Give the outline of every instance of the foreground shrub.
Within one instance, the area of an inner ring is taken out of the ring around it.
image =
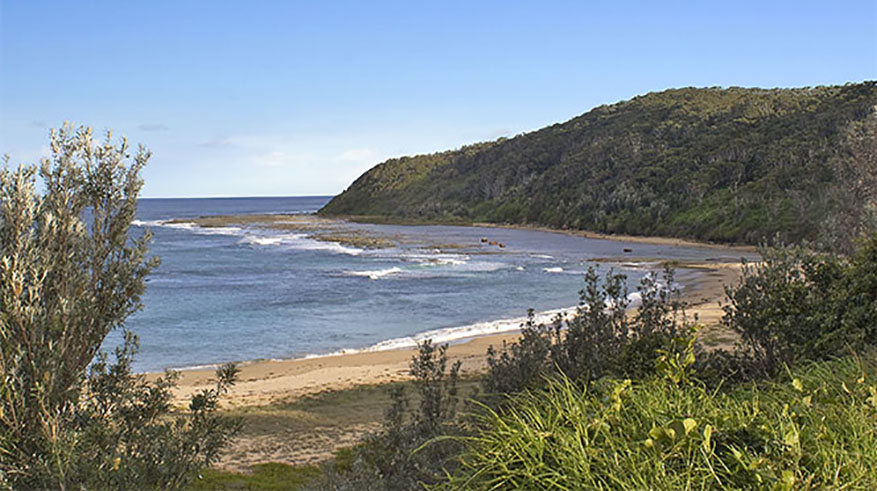
[[[724,308],[723,324],[740,336],[741,342],[736,354],[738,369],[749,372],[750,376],[775,376],[785,365],[807,360],[820,360],[838,356],[845,352],[865,350],[877,342],[877,233],[860,242],[858,249],[849,257],[813,252],[800,247],[773,248],[762,250],[763,261],[754,265],[744,264],[743,273],[739,283],[725,288],[729,303]]]
[[[130,164],[126,140],[116,147],[108,134],[105,143],[95,144],[90,129],[65,126],[51,137],[52,160],[44,159],[38,173],[46,191],[36,193],[37,170],[34,166],[0,170],[0,487],[31,489],[176,487],[184,482],[193,470],[214,460],[220,447],[235,430],[235,423],[215,416],[217,399],[234,380],[235,370],[229,366],[219,370],[217,387],[194,396],[186,414],[172,415],[170,401],[174,378],[171,374],[151,384],[130,372],[130,361],[136,349],[136,340],[128,334],[113,366],[102,355],[89,370],[107,334],[140,308],[145,279],[158,260],[147,258],[148,234],[134,240],[128,236],[142,182],[138,174],[151,154],[141,146]]]
[[[824,488],[877,489],[877,364],[873,355],[864,360],[849,358],[810,365],[781,380],[755,385],[743,385],[726,392],[709,391],[702,386],[655,378],[640,382],[606,380],[584,387],[563,376],[550,380],[545,390],[527,391],[514,398],[511,405],[499,411],[486,408],[480,415],[482,432],[465,440],[467,448],[460,459],[461,468],[441,487],[448,489],[671,489],[738,488],[807,489]]]
[[[446,438],[434,440],[441,436],[460,434],[461,429],[457,424],[459,361],[448,366],[447,345],[435,346],[429,339],[419,345],[418,353],[412,358],[410,369],[416,391],[416,408],[411,408],[412,402],[402,387],[393,388],[391,395],[394,404],[388,409],[383,429],[365,438],[346,459],[344,464],[329,467],[324,481],[317,486],[323,489],[344,490],[378,489],[396,490],[419,489],[425,484],[435,483],[444,477],[445,464],[458,454],[461,447],[456,440]]]
[[[572,379],[587,383],[607,375],[639,378],[655,372],[655,360],[661,351],[674,351],[681,345],[675,340],[692,336],[693,326],[685,311],[687,306],[675,281],[673,269],[667,266],[660,281],[653,273],[645,276],[638,287],[641,303],[634,316],[628,311],[630,301],[626,284],[627,276],[609,271],[602,280],[592,266],[584,276],[584,287],[580,292],[580,302],[575,314],[568,317],[558,316],[549,324],[536,324],[531,309],[520,340],[506,344],[498,351],[491,346],[488,352],[488,370],[483,383],[486,402],[500,400],[506,395],[542,385],[546,376],[560,372]]]

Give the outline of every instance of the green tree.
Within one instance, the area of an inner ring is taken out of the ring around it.
[[[851,352],[864,353],[877,343],[877,267],[877,234],[872,234],[857,241],[857,247],[850,256],[817,252],[801,247],[762,248],[763,261],[753,264],[745,264],[739,282],[735,285],[726,286],[727,303],[724,307],[723,325],[738,335],[741,340],[734,353],[736,369],[751,377],[775,376],[783,372],[785,366],[812,360],[830,359]]]
[[[126,139],[115,145],[109,132],[102,143],[95,142],[91,129],[67,124],[51,134],[51,159],[43,159],[41,166],[22,166],[10,170],[8,157],[0,174],[0,432],[0,486],[34,488],[173,486],[182,484],[195,466],[209,463],[237,426],[215,415],[216,400],[234,380],[235,368],[223,367],[216,387],[195,396],[186,415],[170,417],[173,374],[150,384],[130,371],[130,360],[136,350],[136,338],[128,333],[125,345],[117,350],[117,362],[109,366],[102,354],[88,371],[109,331],[121,327],[128,316],[140,308],[146,277],[159,261],[147,256],[148,233],[133,239],[129,233],[142,183],[140,172],[151,155],[142,145],[131,157]],[[38,180],[45,190],[37,193]]]
[[[856,241],[877,230],[877,112],[872,112],[865,120],[851,124],[844,136],[844,142],[832,161],[836,178],[836,182],[829,195],[835,210],[823,226],[823,240],[827,242],[826,248],[846,254],[852,254],[856,248]]]

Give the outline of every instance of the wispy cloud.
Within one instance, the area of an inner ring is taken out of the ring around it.
[[[170,128],[164,124],[160,123],[141,123],[138,127],[139,130],[149,132],[166,131]]]

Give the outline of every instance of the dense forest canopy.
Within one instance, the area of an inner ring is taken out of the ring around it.
[[[777,236],[788,242],[823,239],[828,218],[839,211],[836,198],[846,185],[839,176],[838,161],[849,156],[852,134],[866,137],[864,145],[873,148],[877,101],[877,81],[836,86],[788,89],[710,88],[684,88],[652,93],[614,104],[598,107],[574,119],[511,138],[476,144],[445,152],[388,160],[369,170],[319,212],[325,215],[355,215],[431,221],[489,222],[539,225],[613,233],[672,236],[714,241],[754,243]],[[850,129],[867,125],[865,132]]]

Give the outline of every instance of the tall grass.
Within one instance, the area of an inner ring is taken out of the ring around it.
[[[478,422],[483,431],[467,439],[467,449],[460,459],[461,467],[442,487],[448,489],[663,489],[747,488],[804,489],[814,488],[877,489],[877,362],[872,354],[866,358],[850,358],[811,364],[774,382],[741,386],[729,391],[711,391],[696,384],[676,384],[663,377],[640,382],[605,380],[586,389],[563,376],[548,382],[546,389],[522,393],[500,412],[485,407]]]

